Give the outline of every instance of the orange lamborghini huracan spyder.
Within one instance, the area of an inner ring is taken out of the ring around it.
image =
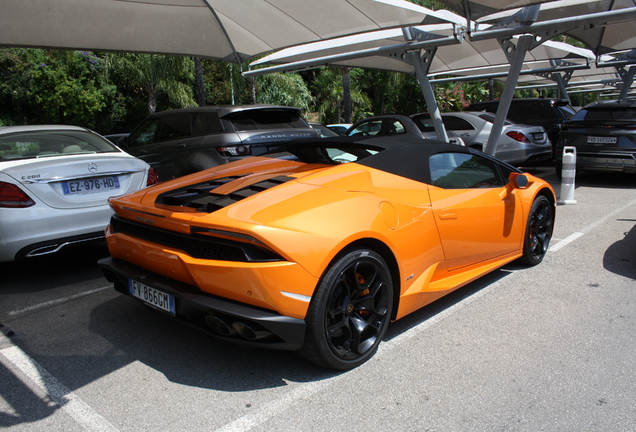
[[[298,142],[281,147],[277,153],[236,161],[110,200],[115,213],[105,232],[111,256],[99,262],[108,280],[114,283],[116,290],[224,340],[280,349],[297,350],[307,359],[331,369],[353,369],[373,356],[390,323],[491,271],[517,259],[530,266],[541,262],[549,245],[555,218],[555,193],[547,182],[467,147],[417,139],[340,137]]]

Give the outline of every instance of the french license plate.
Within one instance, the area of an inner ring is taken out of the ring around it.
[[[617,137],[604,137],[588,136],[587,139],[587,143],[600,144],[613,144],[617,143]]]
[[[119,180],[117,176],[109,176],[105,177],[101,177],[81,179],[82,180],[66,181],[62,182],[63,193],[66,195],[77,194],[89,194],[102,192],[120,188]]]
[[[175,315],[175,301],[174,296],[153,288],[134,280],[129,279],[129,292],[131,295],[140,299],[152,306]]]

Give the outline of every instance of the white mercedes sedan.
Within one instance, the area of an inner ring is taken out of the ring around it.
[[[124,152],[107,140],[90,130],[74,126],[50,125],[0,127],[0,262],[10,261],[57,252],[66,245],[104,238],[104,229],[113,213],[108,203],[109,197],[127,194],[157,183],[159,179],[154,171],[147,163]]]

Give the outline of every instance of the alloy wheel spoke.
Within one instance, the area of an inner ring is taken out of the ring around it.
[[[387,311],[387,307],[382,302],[384,295],[383,289],[386,286],[380,281],[379,281],[370,289],[369,294],[359,299],[355,302],[355,306],[356,310],[369,312],[380,316],[384,316]]]
[[[355,272],[354,270],[356,285],[356,294],[361,293],[369,289],[370,286],[374,283],[378,276],[376,267],[363,262],[358,262],[355,266]]]
[[[352,328],[353,332],[351,349],[359,354],[364,354],[367,350],[373,346],[377,337],[377,328],[371,325],[364,320],[358,317],[352,317],[351,321],[353,325]]]

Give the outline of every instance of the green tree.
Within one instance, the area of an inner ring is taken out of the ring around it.
[[[80,125],[93,128],[98,124],[99,115],[106,107],[107,100],[115,94],[115,88],[107,83],[103,70],[103,63],[100,58],[91,52],[77,51],[59,51],[35,49],[0,49],[0,104],[3,114],[2,122],[6,124],[36,123],[56,123]]]
[[[123,82],[130,86],[142,89],[146,97],[148,112],[153,114],[157,109],[158,97],[165,94],[173,105],[179,108],[197,106],[193,96],[194,74],[194,60],[188,57],[148,54],[110,54],[109,59],[111,72],[120,76]]]
[[[206,104],[211,105],[232,105],[252,103],[251,85],[252,81],[247,79],[241,75],[242,68],[237,64],[214,60],[202,59],[202,65],[206,98]],[[247,66],[247,64],[243,64],[243,71]]]
[[[413,113],[425,111],[426,109],[421,90],[414,76],[404,73],[374,70],[364,70],[358,79],[360,88],[368,94],[372,104],[371,110],[375,115],[394,113]]]
[[[315,108],[322,123],[338,123],[342,121],[344,92],[341,75],[341,71],[339,67],[325,67],[320,69],[318,73],[312,81],[311,88],[315,97]],[[371,102],[368,96],[358,87],[358,79],[363,72],[361,69],[355,68],[351,70],[351,94],[352,116],[353,121],[366,117],[370,114]]]
[[[489,92],[484,81],[478,82],[458,82],[439,84],[435,85],[435,95],[438,106],[442,112],[457,111],[461,111],[472,103],[487,100]]]
[[[292,73],[285,74],[281,73],[274,73],[261,76],[256,78],[256,101],[259,103],[265,103],[298,107],[307,112],[313,99],[312,95],[307,85],[300,75]]]

